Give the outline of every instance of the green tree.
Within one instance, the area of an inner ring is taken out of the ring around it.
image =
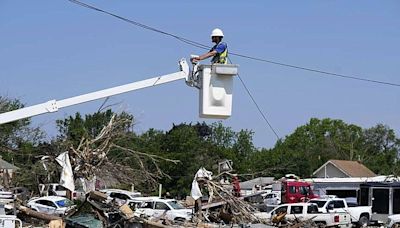
[[[43,139],[43,133],[37,128],[32,128],[30,125],[30,118],[27,118],[19,120],[0,125],[0,151],[7,152],[12,152],[17,151],[20,146],[26,143],[35,143]],[[4,97],[0,96],[0,113],[8,112],[14,110],[19,109],[25,107],[19,100],[15,99],[11,99]]]
[[[378,174],[386,175],[390,174],[394,174],[399,175],[399,165],[400,139],[396,137],[394,130],[389,128],[390,127],[380,124],[370,128],[363,131],[363,135],[364,141],[362,145],[363,152],[360,156],[360,160],[364,162],[371,170]]]
[[[0,125],[0,154],[2,158],[20,168],[18,172],[13,180],[15,184],[23,183],[24,186],[31,187],[31,189],[37,189],[37,183],[34,175],[31,170],[33,165],[38,159],[38,157],[41,153],[41,151],[37,149],[44,139],[44,134],[39,128],[35,128],[30,125],[30,118],[27,118]],[[0,113],[2,113],[22,108],[25,106],[17,99],[11,99],[0,96]],[[20,182],[18,178],[26,175],[26,181]]]
[[[109,122],[111,118],[115,113],[110,109],[103,112],[97,112],[93,114],[88,114],[83,117],[78,111],[74,116],[70,116],[62,120],[57,120],[56,122],[59,132],[58,138],[63,140],[67,140],[75,146],[77,146],[82,138],[82,137],[94,139],[100,132]],[[122,132],[128,132],[132,131],[132,127],[134,122],[134,117],[126,112],[123,112],[117,115],[116,119],[127,119],[126,123],[121,127],[123,129],[116,129]]]
[[[320,119],[312,118],[307,124],[299,127],[291,134],[287,136],[284,140],[278,142],[272,150],[262,150],[256,153],[258,158],[264,166],[266,168],[276,165],[287,167],[284,169],[279,169],[288,173],[293,173],[305,177],[311,176],[313,171],[330,159],[351,160],[359,160],[376,173],[381,174],[392,174],[396,172],[400,169],[398,160],[399,154],[399,140],[396,136],[393,130],[386,126],[380,124],[369,129],[364,129],[353,124],[348,124],[341,120],[325,119]],[[257,169],[261,168],[254,164]],[[263,161],[267,159],[270,161]]]
[[[293,167],[287,170],[301,176],[310,176],[314,170],[330,159],[341,159],[350,160],[355,159],[357,154],[360,154],[360,146],[362,142],[362,128],[352,124],[347,124],[341,120],[333,120],[328,118],[320,120],[321,119],[312,118],[308,124],[298,127],[292,134],[287,136],[281,143],[277,143],[273,150],[280,150],[281,163],[291,167]]]

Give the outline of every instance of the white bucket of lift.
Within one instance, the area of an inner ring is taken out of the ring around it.
[[[215,64],[211,65],[199,65],[200,75],[199,74],[201,85],[200,83],[199,109],[199,113],[201,118],[214,118],[225,119],[231,116],[232,110],[233,76],[237,75],[238,69],[238,65],[226,64]]]

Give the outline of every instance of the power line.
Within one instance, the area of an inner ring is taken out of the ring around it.
[[[186,39],[170,33],[165,32],[137,22],[133,21],[103,10],[81,2],[76,0],[68,0],[81,6],[101,12],[112,16],[127,22],[149,30],[153,31],[170,36],[190,45],[209,50],[210,47],[207,46],[197,42]],[[275,135],[279,141],[280,138],[276,131],[268,120],[266,116],[262,111],[260,107],[253,96],[243,80],[238,73],[238,76],[241,82],[247,93],[256,107],[258,111],[266,123],[267,125]]]
[[[276,131],[273,127],[268,120],[266,116],[262,111],[258,104],[252,95],[250,91],[238,73],[238,77],[246,91],[251,99],[258,110],[260,114],[271,130],[275,135],[277,138],[278,141],[280,138]]]
[[[267,125],[275,135],[278,141],[280,138],[276,131],[273,127],[269,120],[268,120],[266,116],[258,104],[250,91],[244,81],[241,77],[239,73],[237,74],[240,81],[247,93],[251,99],[253,103],[256,107],[258,111],[266,123]],[[232,63],[231,59],[228,57],[229,62]]]
[[[329,72],[316,69],[309,68],[283,63],[273,61],[245,55],[230,52],[231,55],[235,55],[240,57],[247,58],[253,60],[264,62],[277,65],[293,68],[323,74],[327,76],[332,76],[350,79],[368,82],[381,84],[400,87],[400,84],[382,81],[375,80],[358,77]]]
[[[267,63],[296,69],[318,73],[322,76],[330,76],[361,81],[379,84],[384,85],[400,87],[400,84],[396,83],[389,82],[370,79],[349,75],[340,74],[321,70],[284,63],[265,59],[246,55],[238,53],[230,52],[230,54],[236,56],[253,60]],[[76,4],[96,11],[101,12],[119,19],[132,24],[139,27],[172,37],[176,39],[189,45],[197,47],[203,49],[209,50],[210,46],[173,34],[155,28],[123,17],[104,10],[98,8],[88,4],[81,2],[77,0],[67,0]]]
[[[77,0],[67,0],[69,1],[76,4],[81,6],[87,8],[100,12],[104,13],[108,15],[112,16],[124,21],[132,24],[139,27],[149,30],[166,35],[177,39],[181,41],[190,45],[204,49],[210,48],[206,45],[178,36],[171,33],[166,32],[146,25],[129,19],[123,17],[104,10],[98,8],[88,4],[81,2]]]

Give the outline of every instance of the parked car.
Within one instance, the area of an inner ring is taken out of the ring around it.
[[[394,215],[388,216],[387,225],[386,223],[387,227],[388,228],[400,228],[400,214],[396,214]]]
[[[339,198],[323,198],[319,199],[316,199],[310,200],[310,203],[314,203],[318,205],[318,209],[319,211],[324,213],[329,212],[346,212],[350,214],[352,223],[358,224],[359,225],[364,226],[368,225],[370,218],[371,220],[372,211],[372,207],[370,206],[358,206],[350,207],[345,199]]]
[[[161,199],[159,198],[161,197],[151,196],[149,197],[134,197],[136,198],[126,200],[126,204],[134,211],[142,205],[144,201],[145,202],[155,200]]]
[[[264,202],[267,205],[279,205],[281,202],[281,196],[280,192],[277,191],[275,192],[276,191],[268,193],[265,197]]]
[[[267,211],[267,207],[264,202],[265,201],[265,197],[267,194],[267,192],[265,191],[261,191],[248,195],[243,196],[243,200],[249,203],[260,211]],[[208,203],[208,201],[204,202],[207,203]]]
[[[135,212],[138,216],[142,215],[146,215],[155,218],[164,216],[168,219],[174,221],[182,221],[189,220],[193,217],[193,213],[191,209],[187,209],[177,201],[173,199],[161,199],[157,197],[151,197],[150,199],[143,201],[141,205],[137,208]]]
[[[341,212],[335,213],[322,213],[318,211],[318,205],[311,203],[293,203],[289,204],[283,204],[277,207],[271,211],[266,213],[264,212],[255,213],[256,216],[267,221],[272,221],[273,217],[282,213],[286,213],[285,218],[291,220],[298,219],[303,221],[311,219],[316,224],[320,227],[352,227],[351,222],[350,215],[346,213]]]
[[[58,196],[67,197],[67,193],[68,189],[67,189],[63,186],[57,183],[50,183],[48,184],[39,184],[39,190],[40,196]],[[82,187],[80,187],[76,186],[79,188],[74,189],[76,190],[71,193],[71,199],[74,200],[84,200],[85,198],[85,192],[84,192]]]
[[[67,195],[67,189],[61,185],[57,183],[51,183],[47,184],[39,184],[39,192],[41,196],[59,196],[66,197]]]
[[[34,198],[29,201],[27,205],[33,210],[44,213],[49,214],[59,215],[61,216],[65,214],[75,207],[75,206],[72,201],[64,197],[56,196],[46,196],[44,197]]]

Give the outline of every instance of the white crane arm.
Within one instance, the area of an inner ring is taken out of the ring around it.
[[[144,88],[151,87],[162,84],[182,79],[188,80],[189,76],[189,67],[185,59],[181,59],[179,62],[180,66],[180,71],[170,74],[160,76],[141,81],[135,82],[128,84],[111,88],[98,91],[77,96],[57,101],[58,100],[52,100],[39,104],[4,113],[0,113],[0,124],[2,124],[42,114],[51,112],[55,112],[62,108],[100,99],[124,93]]]

